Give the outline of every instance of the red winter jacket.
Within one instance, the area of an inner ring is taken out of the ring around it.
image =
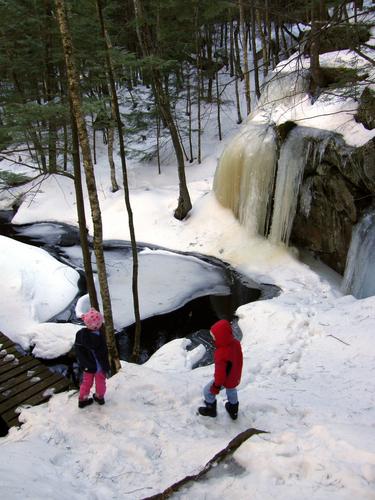
[[[240,383],[242,371],[243,359],[242,351],[240,342],[233,336],[231,325],[227,320],[220,320],[211,327],[211,332],[214,336],[216,349],[214,355],[215,367],[214,384],[219,387],[223,386],[226,388],[234,388]]]

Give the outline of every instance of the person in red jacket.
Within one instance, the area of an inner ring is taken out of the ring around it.
[[[207,384],[204,388],[203,393],[205,406],[198,408],[199,413],[204,416],[216,417],[217,413],[217,407],[216,396],[222,388],[226,389],[227,400],[225,407],[230,416],[233,420],[237,419],[239,405],[237,391],[236,387],[239,385],[241,379],[243,359],[241,344],[233,335],[231,324],[226,320],[220,320],[211,327],[210,333],[214,340],[215,344],[214,360],[215,364],[214,380]]]

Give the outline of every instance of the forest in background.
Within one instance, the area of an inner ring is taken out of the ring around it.
[[[280,61],[303,47],[303,51],[312,57],[312,89],[326,85],[331,75],[324,75],[319,66],[319,46],[331,43],[338,50],[337,43],[358,51],[368,38],[368,27],[350,24],[353,20],[348,14],[347,6],[354,4],[354,14],[363,7],[363,2],[290,1],[270,0],[259,2],[252,0],[208,0],[187,2],[183,0],[80,0],[62,2],[67,14],[77,67],[85,117],[92,133],[94,164],[96,151],[95,141],[97,132],[102,133],[108,146],[108,156],[113,174],[112,189],[117,190],[113,156],[116,121],[111,95],[107,58],[108,54],[119,102],[127,107],[121,109],[121,119],[128,155],[158,158],[160,168],[160,147],[162,137],[170,137],[179,165],[201,159],[202,105],[210,102],[217,114],[218,138],[222,139],[220,107],[224,84],[220,83],[220,75],[226,71],[236,88],[236,103],[239,124],[251,111],[260,95],[261,83]],[[54,1],[50,0],[13,0],[0,3],[1,20],[0,37],[0,155],[26,164],[40,173],[70,173],[74,129],[64,57]],[[155,137],[155,147],[146,150],[140,146],[148,135]],[[4,183],[24,181],[2,173]],[[244,92],[246,96],[246,109],[241,109],[239,96]]]

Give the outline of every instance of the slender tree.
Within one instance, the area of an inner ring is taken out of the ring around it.
[[[97,296],[94,280],[88,240],[88,233],[87,228],[83,194],[79,148],[79,143],[78,132],[71,99],[70,100],[71,119],[72,139],[72,157],[74,172],[74,181],[79,229],[81,247],[82,251],[84,268],[85,272],[87,289],[92,307],[98,310],[99,306]]]
[[[101,0],[96,0],[102,38],[105,49],[106,65],[110,88],[112,107],[116,119],[120,148],[120,155],[122,168],[125,203],[128,215],[128,222],[131,240],[133,268],[132,277],[132,284],[133,304],[135,319],[135,336],[132,356],[134,361],[138,361],[140,352],[141,324],[138,290],[138,257],[133,216],[130,199],[124,141],[123,134],[123,129],[118,100],[113,69],[110,52],[110,45],[105,27]]]
[[[114,331],[112,311],[103,250],[102,224],[100,208],[97,192],[93,165],[89,141],[86,124],[82,107],[79,85],[79,79],[75,61],[74,50],[66,13],[64,0],[55,0],[56,14],[64,52],[68,85],[74,115],[77,125],[78,135],[82,153],[87,188],[91,210],[94,230],[93,243],[97,268],[105,322],[105,332],[112,372],[116,373],[121,367],[116,345]]]
[[[218,136],[220,141],[222,140],[222,136],[221,117],[221,98],[219,88],[219,73],[217,72],[215,80],[216,82],[216,90],[217,110],[217,116],[218,132]]]
[[[240,25],[242,32],[242,46],[244,65],[244,75],[245,93],[247,109],[247,114],[249,115],[251,111],[251,104],[250,83],[250,79],[248,59],[248,32],[245,20],[244,2],[243,0],[239,0]]]
[[[258,60],[256,42],[256,16],[254,4],[254,1],[252,1],[251,8],[251,24],[252,54],[253,58],[254,76],[255,91],[258,99],[260,98],[260,90],[259,75]]]
[[[197,129],[198,139],[197,141],[198,145],[198,149],[197,153],[198,163],[199,165],[201,162],[201,134],[202,130],[201,119],[201,89],[200,66],[201,68],[200,60],[201,56],[200,47],[199,19],[199,11],[197,3],[195,6],[195,45],[197,61],[197,74],[196,78],[197,86],[196,84],[197,106],[197,121],[198,125]]]
[[[160,112],[165,123],[169,130],[177,159],[179,183],[179,194],[178,205],[174,213],[175,218],[179,220],[183,220],[192,208],[190,197],[187,186],[183,150],[181,145],[177,128],[172,114],[170,102],[167,90],[163,87],[163,75],[155,62],[151,61],[149,69],[151,76],[156,99]],[[136,20],[136,29],[139,42],[143,55],[146,59],[151,60],[157,53],[150,30],[143,13],[143,6],[141,0],[133,0]]]
[[[311,9],[311,20],[310,43],[310,61],[311,83],[310,90],[313,95],[317,93],[321,88],[325,86],[325,79],[324,74],[320,66],[319,48],[320,44],[320,28],[322,25],[323,20],[322,20],[324,9],[324,0],[320,0],[317,5],[313,2]]]

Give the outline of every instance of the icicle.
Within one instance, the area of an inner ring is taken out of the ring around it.
[[[342,289],[344,293],[353,295],[358,298],[363,298],[375,295],[375,210],[372,210],[363,217],[353,229],[352,238],[347,258],[346,268],[342,285]]]
[[[305,218],[308,218],[309,216],[312,203],[312,187],[313,181],[311,178],[306,181],[302,187],[300,195],[300,209]]]
[[[277,148],[276,146],[275,133],[272,127],[266,124],[248,122],[241,132],[232,141],[224,151],[215,174],[213,188],[218,201],[224,206],[231,209],[242,225],[246,227],[249,234],[264,234],[269,214],[269,204],[274,180]]]
[[[288,244],[297,207],[298,195],[302,179],[308,151],[304,137],[299,128],[291,130],[286,140],[282,146],[278,163],[274,204],[271,230],[269,239],[275,243],[282,242]]]

